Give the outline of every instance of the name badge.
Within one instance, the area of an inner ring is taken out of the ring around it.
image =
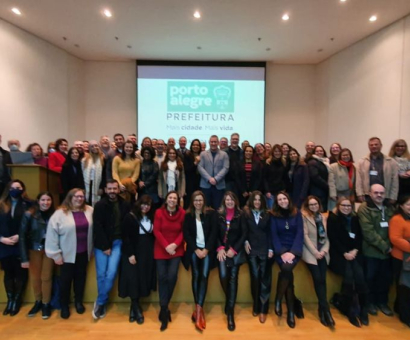
[[[371,176],[377,176],[378,175],[378,171],[374,170],[371,170],[370,173]]]
[[[349,232],[349,234],[350,238],[355,239],[355,233]]]
[[[388,222],[384,221],[382,221],[381,223],[380,221],[380,226],[383,228],[387,228],[389,226]]]

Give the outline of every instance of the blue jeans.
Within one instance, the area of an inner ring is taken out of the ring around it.
[[[219,209],[221,205],[222,200],[225,193],[225,189],[221,189],[221,190],[218,189],[214,186],[212,184],[210,188],[200,188],[203,193],[204,193],[206,200],[206,204],[211,207],[215,210]]]
[[[105,305],[108,301],[109,292],[110,292],[113,286],[117,273],[121,256],[121,250],[122,240],[118,239],[116,241],[115,239],[111,248],[111,255],[106,255],[103,251],[99,249],[95,249],[95,257],[96,271],[98,292],[97,301],[97,305]]]

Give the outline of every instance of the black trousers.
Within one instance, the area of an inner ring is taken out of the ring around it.
[[[307,264],[307,266],[312,276],[313,281],[315,290],[318,300],[319,308],[325,310],[329,310],[329,305],[327,299],[327,286],[326,282],[327,264],[326,260],[327,259],[323,258],[317,261],[317,265]]]
[[[75,299],[76,302],[82,302],[83,300],[86,280],[88,259],[88,252],[78,253],[76,255],[75,263],[64,263],[61,267],[60,275],[61,287],[61,302],[62,306],[68,306],[70,299],[71,287],[73,284]]]
[[[285,295],[288,312],[294,312],[295,297],[294,290],[294,279],[293,270],[298,262],[294,261],[293,263],[279,263],[280,271],[277,284],[276,300],[282,300]]]
[[[389,290],[392,280],[392,268],[391,259],[380,259],[369,257],[365,257],[365,273],[367,285],[369,289],[369,302],[375,304],[387,304],[388,300],[388,294]]]
[[[160,304],[161,307],[168,308],[171,299],[175,288],[178,277],[178,272],[179,266],[181,259],[180,257],[169,259],[157,259],[156,264],[158,276],[158,284]]]
[[[251,283],[251,292],[253,300],[253,312],[256,314],[261,314],[259,313],[267,314],[269,309],[269,302],[272,280],[272,263],[267,256],[249,256],[248,261],[250,273]]]
[[[226,261],[220,261],[218,266],[219,272],[219,276],[220,282],[224,292],[226,301],[225,304],[225,313],[233,315],[237,296],[238,285],[239,265],[228,266]]]
[[[28,269],[22,268],[20,258],[16,256],[10,256],[0,260],[1,266],[4,271],[4,284],[6,292],[12,294],[17,294],[21,295],[24,291],[28,280]]]
[[[203,307],[206,295],[208,283],[209,274],[210,270],[210,260],[209,255],[202,259],[198,258],[194,251],[191,258],[192,280],[192,289],[194,297],[195,303]]]

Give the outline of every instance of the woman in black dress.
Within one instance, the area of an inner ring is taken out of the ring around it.
[[[121,268],[119,282],[119,296],[123,298],[130,297],[131,301],[129,319],[130,323],[135,321],[139,324],[144,324],[144,318],[142,309],[139,303],[139,298],[149,296],[151,292],[156,290],[156,274],[154,256],[153,215],[152,202],[151,196],[143,195],[135,204],[131,212],[125,216],[122,227],[122,255]]]
[[[187,247],[185,257],[190,263],[192,270],[192,289],[196,306],[196,309],[192,315],[192,319],[195,323],[196,328],[201,331],[205,329],[206,325],[203,307],[206,295],[208,284],[208,280],[210,269],[214,267],[216,254],[215,255],[216,227],[216,213],[212,210],[206,210],[205,195],[200,191],[195,191],[192,195],[189,207],[186,213],[183,228],[183,232]]]
[[[65,198],[68,192],[72,189],[77,188],[81,189],[85,189],[84,179],[82,169],[80,155],[78,150],[75,146],[69,149],[66,160],[62,167],[61,175],[61,181],[63,189],[64,197]]]
[[[272,261],[270,260],[273,256],[273,247],[270,236],[270,215],[267,210],[264,195],[259,191],[253,191],[250,195],[247,204],[243,210],[243,222],[246,226],[247,236],[245,243],[245,250],[248,255],[248,262],[250,271],[251,283],[251,291],[253,299],[253,316],[259,315],[259,319],[261,323],[265,322],[269,307],[269,300],[271,288],[272,274]]]

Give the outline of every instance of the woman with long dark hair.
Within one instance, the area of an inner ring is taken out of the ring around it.
[[[238,176],[236,176],[237,185],[236,186],[240,194],[240,206],[243,207],[246,203],[251,193],[256,190],[260,190],[262,179],[262,167],[260,162],[253,162],[254,151],[253,147],[248,145],[243,149],[244,155],[243,160],[238,163],[239,166],[237,170]]]
[[[154,243],[155,239],[153,233],[154,210],[152,198],[148,195],[142,195],[135,204],[131,212],[126,215],[122,224],[122,262],[119,280],[119,296],[123,298],[130,297],[131,301],[129,319],[130,322],[144,323],[144,318],[143,311],[139,302],[139,298],[149,296],[151,292],[156,290],[156,277],[154,255]]]
[[[234,331],[236,327],[234,319],[234,309],[237,296],[238,284],[238,280],[240,265],[245,261],[244,250],[244,242],[246,238],[246,230],[245,225],[241,220],[242,218],[238,199],[233,192],[227,191],[223,197],[221,206],[218,212],[217,233],[217,258],[219,262],[219,277],[225,296],[225,313],[227,316],[227,322],[228,330]]]
[[[140,195],[149,195],[152,200],[152,212],[159,206],[158,185],[158,180],[159,168],[158,163],[154,160],[155,156],[155,150],[151,147],[143,147],[141,150],[142,162],[141,164],[140,173],[137,184],[138,184]]]
[[[188,208],[190,203],[190,199],[195,191],[199,190],[200,176],[197,170],[197,166],[200,160],[201,147],[201,143],[199,139],[194,139],[191,143],[189,152],[185,152],[183,161],[185,174],[186,190],[186,202],[184,202],[184,208]]]
[[[6,187],[0,200],[0,259],[1,267],[4,272],[4,284],[7,297],[7,305],[2,315],[9,315],[14,316],[19,312],[21,305],[22,297],[28,278],[28,269],[21,267],[21,256],[19,246],[19,233],[21,222],[26,211],[31,207],[32,203],[27,197],[25,184],[21,181],[17,179],[10,182]]]
[[[362,234],[361,229],[357,215],[353,212],[353,203],[349,198],[341,197],[338,201],[335,208],[329,214],[327,221],[327,231],[330,243],[330,258],[329,269],[342,277],[342,281],[341,294],[333,296],[333,303],[342,313],[348,317],[350,323],[357,327],[369,324],[369,320],[366,305],[368,301],[368,289],[366,284],[363,266],[362,243]]]
[[[318,197],[320,200],[323,208],[323,212],[326,212],[328,208],[329,185],[328,181],[329,175],[329,160],[325,151],[323,147],[317,144],[314,149],[313,155],[308,161],[308,165],[310,180],[309,190],[309,194]]]
[[[208,285],[209,271],[214,267],[216,234],[217,230],[216,225],[216,213],[210,209],[207,210],[205,196],[201,191],[195,191],[192,195],[188,210],[186,211],[183,229],[184,238],[187,245],[185,257],[189,260],[192,272],[192,289],[196,308],[192,315],[192,319],[195,323],[196,329],[203,331],[206,327],[205,315],[203,309]]]
[[[69,149],[65,163],[63,165],[60,177],[62,185],[64,196],[65,197],[71,189],[76,188],[85,189],[84,179],[81,165],[80,154],[76,146]]]
[[[53,199],[51,192],[46,191],[40,193],[37,197],[36,204],[26,212],[22,220],[20,231],[20,240],[21,268],[29,268],[30,277],[35,299],[35,303],[28,313],[29,318],[33,316],[42,310],[42,319],[48,319],[51,315],[51,305],[50,305],[52,289],[52,278],[54,265],[54,261],[46,256],[45,251],[45,241],[47,230],[47,225],[50,218],[54,212]]]
[[[73,285],[75,297],[75,308],[78,314],[82,314],[86,311],[83,302],[87,271],[87,266],[91,256],[93,248],[93,221],[92,216],[93,212],[93,208],[85,204],[85,193],[83,189],[75,188],[69,191],[65,199],[49,220],[46,237],[45,250],[48,257],[53,259],[55,264],[61,266],[61,273],[60,277],[61,283],[61,318],[66,319],[70,318],[70,312],[69,307],[71,288]]]
[[[296,149],[291,148],[288,155],[286,167],[287,171],[288,178],[286,191],[288,192],[295,206],[300,209],[308,194],[309,186],[309,174],[307,165],[301,157],[299,153]]]
[[[268,209],[272,208],[274,201],[274,197],[280,192],[286,189],[287,175],[285,166],[282,159],[283,154],[281,146],[278,144],[276,144],[272,147],[270,157],[266,160],[266,164],[263,169],[264,191],[266,196]]]
[[[316,294],[318,299],[319,307],[318,312],[320,321],[324,326],[335,327],[335,322],[330,311],[329,305],[327,301],[327,290],[326,279],[327,267],[329,260],[329,241],[326,230],[326,216],[320,212],[322,209],[320,200],[314,196],[308,196],[303,205],[302,211],[304,228],[304,242],[302,258],[307,265],[312,277]]]
[[[287,307],[287,323],[289,327],[294,328],[296,324],[295,321],[295,307],[294,280],[293,271],[302,256],[303,244],[303,222],[301,214],[293,204],[288,194],[284,192],[280,192],[275,197],[275,204],[271,211],[272,217],[270,222],[272,242],[274,249],[275,259],[280,268],[275,301],[275,312],[278,316],[282,316],[282,299],[285,295]]]
[[[273,256],[273,247],[270,235],[270,215],[267,209],[265,199],[263,195],[260,191],[253,191],[250,195],[247,204],[243,209],[243,222],[246,227],[247,238],[245,242],[245,250],[247,255],[250,272],[251,284],[251,292],[253,300],[253,316],[259,315],[259,319],[261,323],[265,323],[269,308],[269,301],[271,288],[272,274],[272,264],[271,259]]]
[[[181,258],[184,254],[183,229],[183,224],[185,215],[185,211],[179,207],[179,197],[177,191],[169,191],[166,195],[164,201],[164,205],[156,211],[155,215],[153,232],[155,236],[154,251],[154,256],[156,263],[158,278],[158,282],[160,305],[161,309],[159,315],[159,319],[161,322],[160,330],[163,331],[167,329],[169,320],[171,322],[171,314],[169,308],[169,304],[174,291],[178,276],[178,271]]]

